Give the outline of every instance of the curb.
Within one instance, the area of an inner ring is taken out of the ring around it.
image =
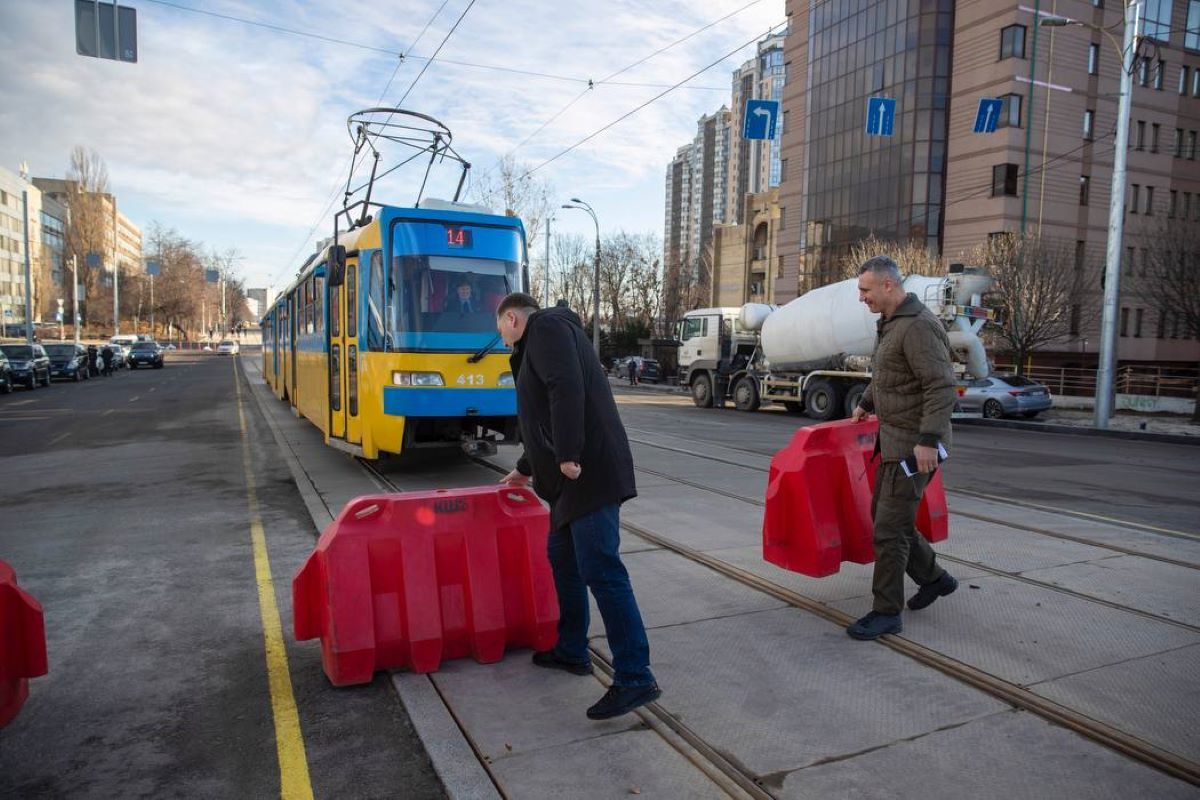
[[[1163,434],[1133,431],[1111,430],[1101,430],[1087,427],[1009,420],[997,420],[969,417],[953,419],[953,423],[979,427],[988,427],[1029,431],[1037,431],[1057,434],[1131,440],[1171,444],[1200,445],[1200,436],[1191,436],[1176,434]]]
[[[442,700],[430,676],[391,671],[389,679],[447,795],[451,800],[483,798],[499,800],[501,796],[463,732]],[[299,459],[288,444],[251,381],[249,361],[239,359],[242,376],[247,382],[247,391],[264,417],[319,535],[335,516],[334,512],[327,508]]]

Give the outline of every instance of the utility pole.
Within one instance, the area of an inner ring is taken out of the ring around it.
[[[75,254],[72,254],[71,259],[72,279],[73,283],[72,292],[73,306],[73,319],[74,341],[76,345],[80,344],[79,294],[79,285],[77,275],[77,264]]]
[[[112,201],[112,231],[113,241],[112,254],[113,276],[113,314],[114,336],[119,335],[119,262],[117,258],[118,232],[118,221],[115,195],[111,195]]]
[[[555,218],[551,216],[546,219],[546,252],[543,307],[550,307],[551,287],[550,269],[551,259],[551,224]]]
[[[28,191],[23,189],[22,194],[23,222],[25,298],[25,317],[26,339],[28,344],[33,344],[33,324],[31,278],[31,268],[28,209]]]

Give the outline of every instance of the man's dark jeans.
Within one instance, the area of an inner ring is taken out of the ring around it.
[[[619,505],[612,504],[570,523],[569,527],[551,532],[548,541],[548,554],[555,580],[560,610],[556,651],[560,658],[577,663],[588,661],[587,637],[589,625],[588,588],[592,592],[603,620],[615,667],[614,686],[647,686],[656,680],[650,670],[648,640],[628,575],[619,555]]]

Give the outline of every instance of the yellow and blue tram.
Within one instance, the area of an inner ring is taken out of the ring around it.
[[[478,207],[444,201],[426,201],[415,208],[379,206],[374,216],[311,255],[263,318],[263,374],[276,395],[322,431],[328,444],[372,460],[418,448],[443,445],[489,446],[498,436],[516,440],[516,397],[506,349],[496,334],[495,309],[509,291],[524,291],[528,281],[525,234],[519,218],[491,214]]]

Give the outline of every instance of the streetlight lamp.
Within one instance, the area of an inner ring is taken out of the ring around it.
[[[1127,0],[1125,7],[1123,47],[1119,51],[1121,66],[1118,113],[1114,145],[1114,158],[1109,216],[1109,234],[1107,240],[1099,356],[1095,403],[1094,426],[1098,429],[1107,429],[1111,417],[1116,357],[1116,339],[1119,297],[1120,261],[1123,233],[1127,151],[1136,51],[1136,29],[1143,0]],[[1116,46],[1115,40],[1107,30],[1089,23],[1059,16],[1041,18],[1039,25],[1049,27],[1076,25],[1105,33]]]
[[[587,203],[577,198],[571,198],[571,204],[564,204],[561,208],[585,210],[592,217],[596,230],[594,266],[593,303],[593,345],[598,357],[600,350],[600,319],[599,315],[600,297],[600,237],[598,220],[594,211]]]

